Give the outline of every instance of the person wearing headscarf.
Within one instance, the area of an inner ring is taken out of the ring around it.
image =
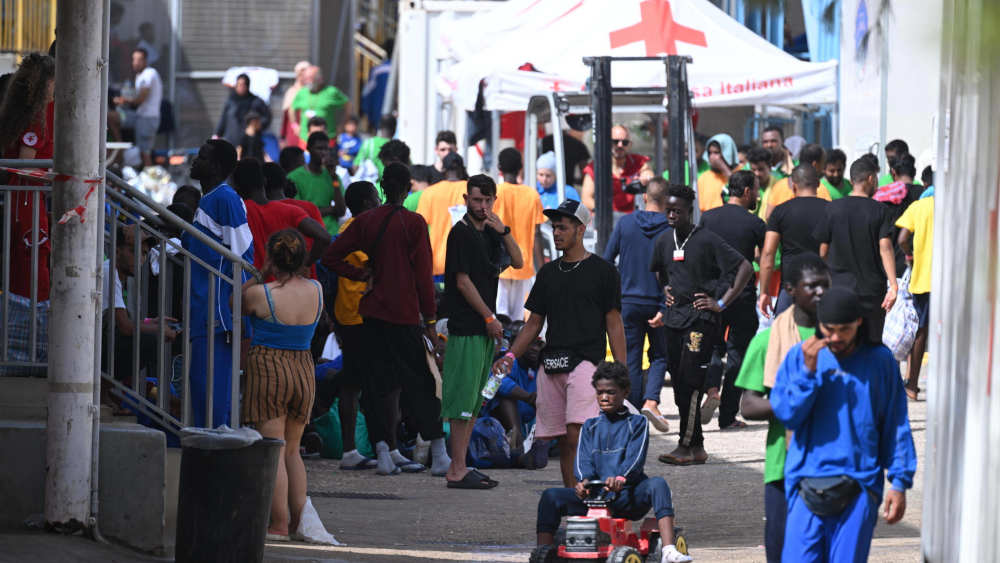
[[[816,335],[792,347],[780,365],[770,399],[774,415],[792,432],[784,468],[787,514],[782,561],[866,561],[885,491],[883,512],[888,524],[899,522],[905,513],[906,490],[912,487],[917,460],[907,412],[907,400],[898,364],[886,346],[873,343],[864,333],[869,329],[858,294],[842,286],[834,286],[825,292],[816,309],[820,328]],[[891,489],[883,491],[887,476]]]
[[[561,202],[558,196],[556,169],[556,160],[555,153],[551,151],[543,154],[536,160],[536,188],[542,200],[543,209],[553,209],[558,207]],[[564,188],[564,199],[580,201],[580,196],[576,189],[571,186],[567,185]]]
[[[801,149],[807,144],[807,140],[803,136],[793,135],[784,140],[784,146],[788,151],[788,152],[796,166],[799,162]]]
[[[709,164],[709,169],[698,176],[698,201],[701,212],[722,206],[728,195],[724,191],[730,177],[738,162],[738,153],[736,145],[732,137],[724,133],[720,133],[710,138],[701,159]]]

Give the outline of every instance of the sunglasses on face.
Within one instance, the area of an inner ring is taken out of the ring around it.
[[[613,145],[628,146],[629,146],[631,141],[628,139],[612,139],[611,141]]]

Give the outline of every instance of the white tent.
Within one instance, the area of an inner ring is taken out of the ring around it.
[[[473,110],[480,80],[487,79],[486,109],[507,111],[525,109],[529,96],[544,90],[581,90],[590,72],[581,60],[587,56],[657,56],[667,54],[691,55],[694,63],[688,66],[689,83],[694,96],[694,105],[700,107],[770,104],[780,105],[833,103],[837,101],[836,62],[805,63],[778,49],[705,0],[511,0],[494,9],[442,28],[439,48],[456,62],[438,77],[438,93],[465,109]],[[612,81],[616,87],[662,87],[665,83],[664,65],[648,62],[620,62],[612,64]],[[528,61],[543,73],[515,70]]]

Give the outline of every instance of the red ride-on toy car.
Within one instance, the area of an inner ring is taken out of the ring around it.
[[[611,517],[609,507],[611,499],[603,481],[593,480],[586,483],[588,495],[584,502],[588,509],[586,516],[568,516],[565,532],[561,530],[556,536],[557,545],[539,545],[531,553],[530,563],[554,563],[580,560],[587,561],[605,561],[609,563],[660,563],[662,546],[656,518],[644,518],[637,534],[632,523],[625,519]],[[679,528],[675,528],[674,545],[680,553],[688,554],[686,541]]]

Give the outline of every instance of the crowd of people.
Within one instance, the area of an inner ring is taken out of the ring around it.
[[[582,513],[583,482],[599,478],[619,497],[611,510],[631,517],[654,508],[664,542],[663,561],[690,560],[671,546],[674,512],[666,482],[643,473],[649,441],[647,423],[664,433],[672,429],[659,404],[667,373],[679,415],[677,447],[658,456],[660,462],[681,467],[706,463],[703,430],[717,411],[720,430],[740,430],[747,420],[769,420],[764,478],[768,560],[863,559],[884,497],[887,521],[900,520],[917,462],[907,416],[907,398],[916,399],[928,323],[934,199],[933,173],[925,169],[920,180],[905,141],[887,144],[888,176],[881,176],[877,158],[867,153],[849,164],[843,151],[787,143],[778,127],[767,127],[756,146],[739,148],[725,132],[704,140],[693,188],[656,174],[649,158],[631,151],[630,129],[620,124],[611,129],[614,232],[600,256],[583,245],[596,201],[593,164],[582,165],[580,190],[556,184],[557,155],[546,151],[536,162],[536,179],[524,179],[522,154],[512,147],[499,152],[499,177],[467,173],[454,132],[441,131],[435,139],[435,162],[415,165],[390,116],[381,119],[376,136],[361,139],[346,96],[325,82],[318,67],[306,64],[283,101],[283,149],[273,163],[258,142],[271,114],[249,91],[249,76],[240,75],[213,137],[198,149],[189,174],[200,186],[179,189],[169,209],[263,273],[259,280],[244,272],[241,309],[249,322],[244,357],[233,357],[233,289],[196,264],[191,271],[189,390],[195,425],[213,427],[229,421],[233,362],[243,366],[241,419],[267,436],[285,439],[268,533],[278,540],[294,536],[305,504],[304,436],[311,421],[337,398],[344,447],[340,468],[387,475],[428,470],[454,489],[491,489],[499,486],[473,455],[475,436],[495,418],[513,447],[508,466],[538,467],[557,454],[564,488],[547,490],[538,503],[538,541],[550,544],[560,516]],[[7,158],[51,157],[52,59],[31,54],[10,81],[0,107],[0,142]],[[113,234],[123,251],[105,263],[104,309],[122,338],[114,361],[122,373],[155,337],[158,319],[132,320],[121,285],[146,258],[141,229],[118,227]],[[11,261],[21,273],[35,246],[41,249],[35,288],[11,283],[12,295],[47,301],[48,242],[21,237],[36,216],[48,230],[43,198],[38,210],[14,195]],[[890,350],[881,343],[887,314],[901,301],[910,302],[920,320],[911,350]],[[117,101],[140,109],[162,92],[146,71],[147,51],[135,48],[136,95]],[[198,238],[182,233],[181,246],[199,260],[232,277],[232,265]],[[369,445],[354,439],[359,410],[364,415]],[[330,333],[339,345],[340,360],[323,356]],[[909,351],[905,385],[896,358]],[[137,120],[136,136],[157,128]],[[138,330],[140,350],[129,347]],[[213,388],[209,420],[206,395]]]

